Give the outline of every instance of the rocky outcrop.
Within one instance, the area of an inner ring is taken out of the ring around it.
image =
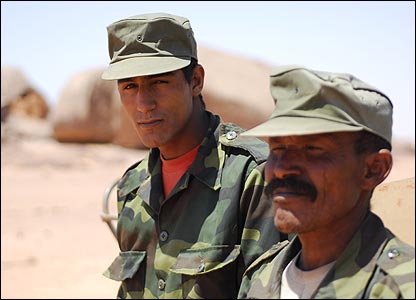
[[[70,79],[63,89],[53,110],[51,119],[53,127],[53,132],[54,136],[58,141],[65,142],[107,142],[111,140],[114,129],[114,122],[111,112],[113,108],[113,101],[112,97],[113,89],[109,81],[106,85],[100,82],[99,77],[102,70],[90,70],[76,75]]]
[[[1,120],[4,121],[9,114],[25,116],[41,119],[45,119],[48,115],[49,110],[49,106],[44,98],[27,78],[21,70],[15,67],[10,67],[6,66],[1,68]]]
[[[388,228],[396,235],[404,241],[415,247],[415,177],[383,183],[377,187],[374,192],[371,201],[371,210],[377,214],[383,221],[386,227]]]
[[[104,69],[96,69],[94,70],[88,70],[75,75],[67,84],[63,90],[52,113],[53,135],[55,139],[61,142],[96,143],[113,143],[132,148],[139,148],[144,147],[133,128],[129,120],[126,120],[126,116],[120,102],[117,88],[115,81],[106,81],[101,79],[101,75]]]
[[[205,72],[205,82],[202,94],[208,110],[210,110],[221,116],[225,122],[232,122],[244,128],[251,128],[268,119],[274,108],[274,103],[269,90],[269,76],[273,67],[255,60],[215,50],[205,47],[198,47],[199,63],[204,66]]]

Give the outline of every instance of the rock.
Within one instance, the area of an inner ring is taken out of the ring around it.
[[[101,79],[101,75],[105,68],[101,69],[87,70],[74,75],[64,88],[53,111],[52,116],[53,130],[55,139],[61,142],[100,143],[112,143],[131,148],[144,148],[130,121],[126,119],[127,117],[121,105],[118,92],[115,81],[106,81]]]
[[[199,63],[205,68],[205,82],[202,94],[208,110],[220,115],[225,122],[231,122],[248,129],[253,127],[268,119],[274,108],[274,102],[269,90],[269,78],[272,67],[258,61],[244,57],[242,57],[204,47],[198,47]]]
[[[383,221],[386,227],[388,228],[396,235],[404,241],[415,247],[415,177],[410,178],[384,183],[380,185],[375,189],[371,202],[371,210],[379,216]]]
[[[1,120],[4,122],[9,114],[25,116],[41,119],[46,119],[49,112],[49,106],[44,98],[28,80],[22,71],[14,67],[2,67],[1,70]]]

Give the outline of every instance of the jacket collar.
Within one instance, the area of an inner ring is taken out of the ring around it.
[[[323,280],[317,290],[312,296],[312,298],[325,298],[330,299],[341,298],[362,298],[368,283],[371,279],[374,270],[377,266],[377,260],[383,251],[388,239],[387,233],[381,219],[373,213],[369,211],[359,229]],[[281,276],[284,269],[288,264],[297,254],[301,249],[301,244],[297,236],[295,237],[276,259],[272,273],[277,274],[270,283],[269,291],[271,295],[276,296],[280,295]],[[350,284],[353,277],[354,279],[354,284]]]
[[[172,195],[179,191],[187,188],[189,182],[190,176],[193,176],[211,189],[216,190],[221,187],[221,175],[225,157],[222,151],[218,151],[219,143],[218,144],[220,117],[207,111],[209,118],[209,126],[206,134],[199,148],[196,156],[188,171],[180,180],[178,187],[173,190]],[[161,203],[166,200],[163,193],[163,188],[160,152],[158,148],[152,148],[143,162],[147,166],[147,170],[144,170],[142,165],[138,165],[125,184],[129,186],[123,193],[125,194],[130,191],[137,189],[136,195],[149,205],[154,211],[158,211]]]
[[[331,294],[339,298],[362,298],[367,286],[373,275],[374,271],[378,263],[378,259],[382,253],[385,246],[388,241],[387,233],[381,219],[373,213],[369,211],[361,226],[339,258],[337,260],[334,266],[323,280],[315,296],[317,298],[324,298]],[[333,293],[336,289],[336,295]],[[352,284],[352,277],[354,283]]]
[[[207,112],[209,119],[209,124],[206,136],[202,141],[195,158],[189,169],[189,174],[183,177],[181,182],[180,189],[187,188],[190,174],[202,182],[210,188],[217,191],[221,186],[221,172],[224,162],[224,156],[221,151],[216,150],[219,146],[218,140],[219,136],[220,120],[219,116],[215,115],[208,111]],[[149,176],[153,177],[156,176],[161,176],[161,165],[159,148],[152,148],[149,154],[148,164]]]

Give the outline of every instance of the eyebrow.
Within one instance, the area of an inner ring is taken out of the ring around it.
[[[170,76],[174,74],[174,71],[172,71],[168,72],[162,73],[150,75],[146,75],[143,77],[147,77],[149,79],[161,77],[168,76]],[[127,77],[129,78],[125,78],[119,79],[117,81],[118,83],[129,82],[133,81],[133,78],[135,77]]]

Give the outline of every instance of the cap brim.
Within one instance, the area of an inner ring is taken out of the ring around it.
[[[169,56],[148,56],[146,57],[134,57],[126,59],[110,64],[108,68],[102,74],[101,78],[105,80],[116,80],[126,78],[130,78],[140,76],[144,76],[157,74],[174,71],[185,67],[189,65],[191,61],[191,58],[181,58]]]
[[[300,117],[296,116],[296,117],[281,116],[276,118],[271,119],[251,129],[246,131],[241,134],[243,136],[270,137],[278,136],[305,135],[326,133],[348,131],[357,131],[364,130],[364,128],[358,125],[342,123],[331,120],[321,119],[322,118]]]

